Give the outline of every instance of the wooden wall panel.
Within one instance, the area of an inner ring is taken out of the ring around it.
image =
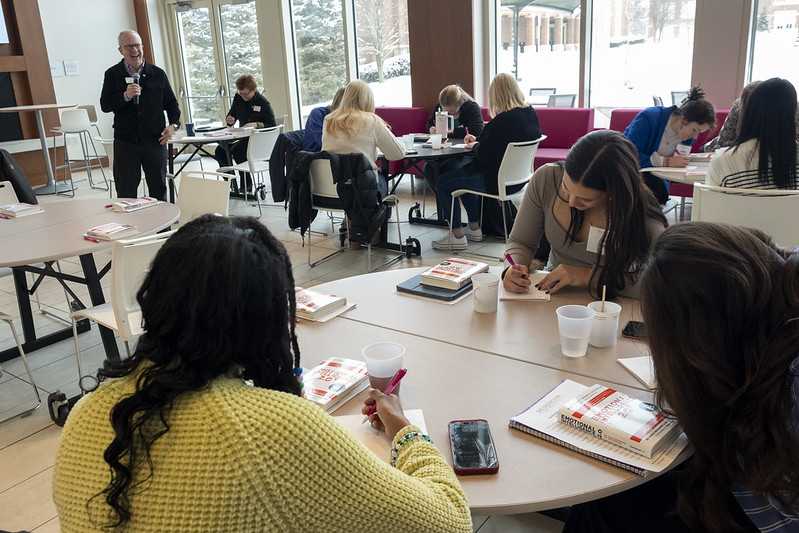
[[[438,94],[446,85],[457,83],[471,95],[474,91],[474,58],[472,0],[408,0],[408,15],[410,50],[410,61],[412,77],[412,106],[426,107],[430,113],[438,101]]]

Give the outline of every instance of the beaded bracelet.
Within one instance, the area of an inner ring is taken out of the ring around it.
[[[400,439],[396,445],[392,448],[391,453],[391,466],[395,467],[398,457],[400,449],[407,443],[415,439],[420,438],[432,444],[432,442],[429,436],[425,434],[417,432],[409,432]]]

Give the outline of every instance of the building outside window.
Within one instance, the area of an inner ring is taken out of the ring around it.
[[[789,80],[794,86],[799,87],[799,71],[796,67],[799,62],[799,2],[782,0],[758,0],[756,4],[753,25],[753,42],[752,53],[750,57],[750,80],[763,80],[773,77],[781,77]]]

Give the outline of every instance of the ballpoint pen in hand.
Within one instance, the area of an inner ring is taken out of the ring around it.
[[[408,371],[402,367],[391,379],[388,384],[384,392],[385,395],[390,395],[393,391],[398,385],[404,376]],[[369,409],[362,422],[362,423],[368,421],[369,417],[376,412],[376,403],[369,408]]]
[[[505,258],[508,262],[511,268],[518,271],[520,270],[516,263],[513,260],[509,253],[505,252]],[[522,277],[524,278],[528,277],[524,274],[522,274]]]

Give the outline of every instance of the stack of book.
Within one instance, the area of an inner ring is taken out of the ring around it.
[[[131,225],[112,222],[91,228],[86,230],[84,237],[87,237],[91,240],[95,239],[104,240],[114,240],[134,234],[138,232],[137,228]]]
[[[129,212],[154,206],[160,203],[160,201],[151,197],[143,197],[133,200],[122,200],[112,203],[112,210],[115,212]]]
[[[29,215],[41,212],[43,212],[42,206],[26,203],[15,203],[6,205],[0,207],[0,213],[6,217],[15,218]]]
[[[305,397],[321,406],[326,412],[330,413],[351,398],[366,388],[369,382],[365,362],[343,358],[333,357],[327,359],[320,364],[304,374],[303,379]]]
[[[346,298],[326,294],[309,289],[305,289],[301,287],[295,287],[296,313],[297,317],[312,321],[319,320],[336,311],[347,304]]]
[[[688,441],[676,420],[659,411],[651,404],[601,385],[586,386],[569,380],[564,380],[542,398],[518,415],[510,419],[509,426],[597,459],[644,476],[651,472],[660,472],[672,464],[687,445]]]
[[[471,278],[475,274],[488,271],[488,264],[461,258],[449,258],[435,266],[397,285],[396,290],[400,293],[447,301],[452,301],[469,292],[472,288]]]

